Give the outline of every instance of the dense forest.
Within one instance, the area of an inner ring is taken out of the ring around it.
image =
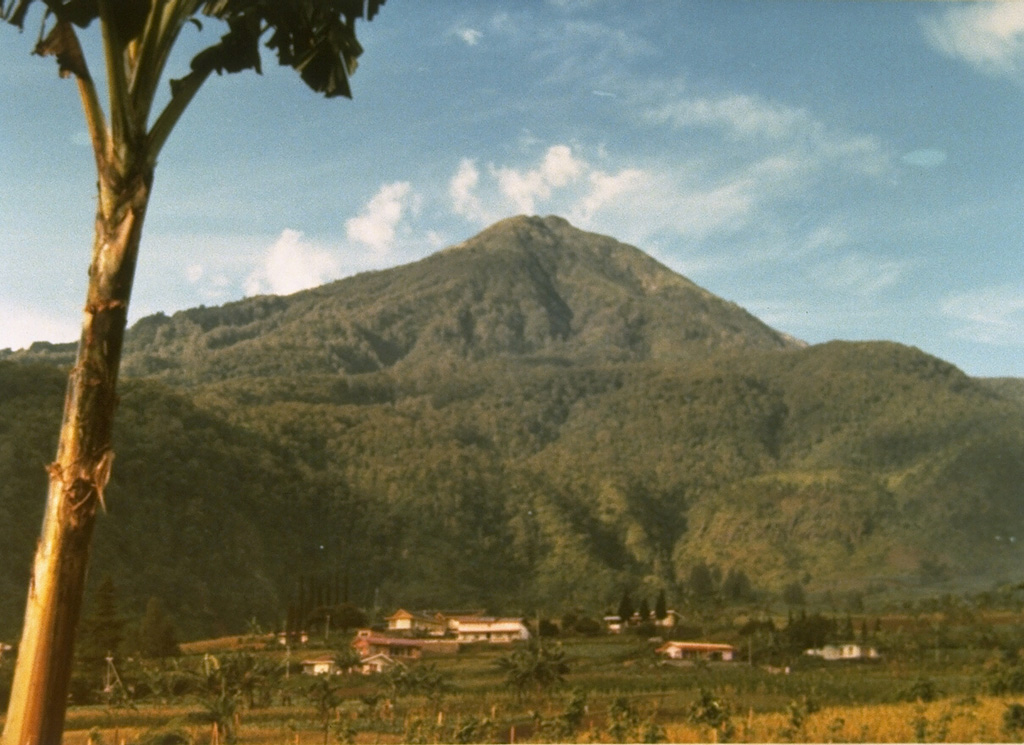
[[[355,277],[287,297],[264,297],[141,320],[129,333],[116,438],[117,461],[94,545],[90,585],[111,576],[127,611],[140,617],[150,596],[161,597],[185,637],[238,630],[250,619],[279,626],[302,578],[333,576],[348,600],[365,608],[468,606],[511,612],[611,609],[628,586],[686,603],[698,568],[720,587],[741,576],[737,591],[770,597],[795,584],[814,592],[911,593],[920,589],[958,591],[1018,581],[1024,541],[1024,397],[1020,381],[979,381],[918,350],[888,342],[801,344],[670,271],[635,248],[577,230],[558,218],[515,218],[416,264]],[[60,411],[68,347],[40,343],[28,351],[0,353],[0,637],[16,634]]]

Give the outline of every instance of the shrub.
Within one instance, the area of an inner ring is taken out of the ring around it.
[[[1024,705],[1017,703],[1012,703],[1007,706],[1003,716],[1003,728],[1006,733],[1015,738],[1019,736],[1024,729]]]
[[[989,682],[990,691],[995,695],[1015,694],[1024,693],[1024,668],[1020,665],[1006,666],[1000,665],[993,670]]]
[[[598,620],[588,617],[578,617],[571,628],[578,633],[590,636],[600,634],[603,630],[603,626]]]
[[[901,694],[902,699],[908,701],[918,701],[926,703],[934,701],[940,697],[941,693],[940,689],[936,686],[935,682],[929,678],[918,678],[906,689]]]

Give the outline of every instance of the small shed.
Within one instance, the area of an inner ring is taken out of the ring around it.
[[[383,653],[379,653],[366,658],[360,661],[360,672],[365,675],[378,674],[386,672],[395,667],[404,667],[404,664]]]
[[[303,674],[310,675],[336,675],[342,672],[336,661],[334,656],[323,655],[323,656],[305,659],[301,662]]]

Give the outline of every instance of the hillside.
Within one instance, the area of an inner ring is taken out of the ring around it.
[[[958,591],[1018,580],[1024,534],[1024,405],[1013,382],[974,381],[945,362],[898,344],[837,342],[806,348],[622,243],[577,230],[558,218],[514,218],[414,265],[358,276],[288,297],[265,297],[142,320],[130,332],[108,515],[99,521],[91,577],[113,576],[129,613],[139,614],[149,594],[163,595],[187,634],[236,630],[253,617],[278,624],[302,577],[341,576],[352,601],[365,605],[486,606],[497,612],[607,608],[627,586],[686,602],[693,568],[708,565],[718,579],[741,573],[764,594],[800,581],[810,593],[858,591],[889,598],[920,591]],[[0,364],[0,639],[16,627],[60,405],[65,348],[39,345]]]
[[[286,297],[262,296],[225,305],[145,318],[130,329],[122,371],[127,376],[153,376],[176,383],[301,374],[359,374],[391,368],[413,369],[425,363],[475,361],[504,356],[529,356],[583,363],[627,361],[690,361],[730,348],[782,349],[799,344],[768,327],[736,305],[723,301],[634,248],[608,238],[576,229],[560,218],[515,217],[499,222],[468,241],[410,265],[356,276]],[[29,358],[71,362],[72,345],[37,345]]]

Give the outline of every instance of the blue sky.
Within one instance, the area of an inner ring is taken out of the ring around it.
[[[713,292],[748,309],[774,327],[812,343],[835,339],[889,339],[913,345],[980,376],[1024,375],[1024,3],[699,1],[529,0],[389,1],[375,21],[360,28],[366,52],[354,77],[354,101],[319,99],[266,55],[263,76],[247,73],[209,80],[160,157],[133,299],[131,318],[270,292],[288,293],[361,271],[395,266],[465,239],[495,220],[519,213],[563,215],[576,225],[634,244]],[[57,77],[54,62],[31,56],[35,24],[23,33],[0,29],[0,348],[76,339],[90,247],[95,176],[75,87]],[[201,32],[189,26],[169,73],[180,76],[191,54],[220,35],[213,23]],[[101,68],[93,41],[85,41],[95,69]]]

